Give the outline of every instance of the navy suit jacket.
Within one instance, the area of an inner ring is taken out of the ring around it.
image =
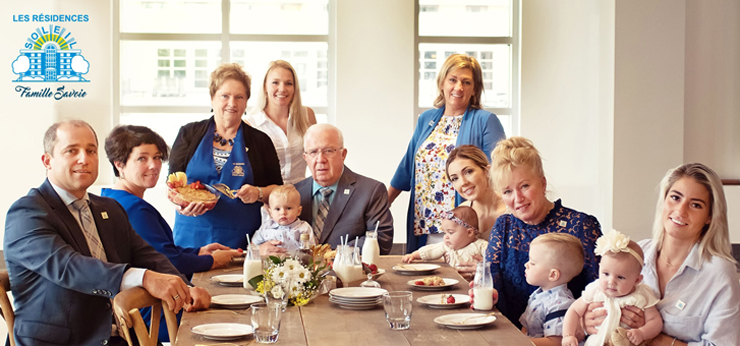
[[[365,232],[374,230],[377,222],[380,221],[378,232],[378,240],[381,254],[386,255],[390,253],[393,242],[393,220],[389,207],[387,190],[384,184],[373,179],[354,173],[344,165],[344,171],[339,181],[320,237],[317,242],[329,244],[334,248],[341,243],[339,238],[349,234],[350,244],[354,243],[355,236],[360,237],[357,246],[362,246],[365,236]],[[312,192],[313,180],[311,176],[294,185],[300,194],[302,210],[300,219],[308,222],[313,225],[312,203],[313,199]]]
[[[91,210],[109,262],[104,262],[92,257],[84,235],[77,222],[47,179],[38,189],[31,189],[28,194],[14,203],[8,211],[4,238],[4,253],[15,303],[15,322],[14,329],[17,345],[105,345],[109,343],[112,321],[111,299],[118,293],[124,272],[131,267],[151,269],[159,272],[180,275],[164,255],[160,254],[137,234],[130,225],[125,211],[115,200],[89,194]]]

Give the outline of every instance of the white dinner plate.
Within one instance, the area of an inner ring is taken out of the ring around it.
[[[398,274],[405,275],[426,275],[430,274],[436,270],[440,268],[440,266],[435,264],[430,264],[419,263],[415,264],[398,264],[392,267]]]
[[[461,307],[470,303],[470,298],[468,295],[460,294],[451,294],[455,299],[455,303],[446,303],[446,300],[449,294],[433,294],[418,298],[417,302],[427,305],[431,308],[440,309],[449,309]]]
[[[497,317],[486,314],[480,313],[459,313],[455,314],[442,315],[434,319],[435,324],[436,323],[452,329],[473,329],[480,328],[495,321]],[[464,321],[464,323],[459,323]]]
[[[243,286],[243,282],[244,278],[242,274],[224,274],[222,275],[218,275],[211,277],[211,280],[216,282],[224,286],[239,287]]]
[[[213,323],[211,324],[205,324],[192,327],[191,330],[194,334],[200,335],[208,339],[220,341],[237,339],[253,333],[253,328],[251,325],[235,323]]]
[[[354,298],[375,298],[379,297],[388,292],[387,290],[380,288],[354,287],[347,287],[345,288],[340,288],[334,289],[329,292],[331,296],[353,299]]]
[[[432,291],[446,290],[460,282],[454,279],[443,278],[444,282],[444,285],[437,286],[417,285],[416,282],[422,280],[420,279],[411,280],[407,281],[407,285],[411,286],[419,290]]]
[[[229,308],[245,308],[253,303],[260,302],[264,301],[264,298],[260,296],[239,294],[226,294],[222,295],[212,296],[211,303],[218,306]]]

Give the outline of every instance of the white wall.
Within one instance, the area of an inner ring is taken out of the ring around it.
[[[684,139],[684,162],[701,162],[711,167],[724,179],[740,179],[740,6],[740,2],[733,0],[704,1],[698,0],[688,0],[686,9],[685,100]],[[731,241],[736,244],[740,242],[740,186],[727,186],[725,189],[728,205]]]
[[[414,36],[414,3],[410,1],[382,0],[376,1],[349,1],[339,0],[337,4],[337,25],[335,46],[336,54],[334,74],[336,78],[335,113],[336,125],[342,130],[348,153],[346,163],[353,171],[376,179],[388,185],[411,137],[414,125]],[[392,205],[395,232],[394,241],[403,244],[406,240],[405,216],[408,203],[408,193],[403,193]]]
[[[570,1],[566,3],[543,0],[522,2],[521,121],[521,136],[531,139],[542,155],[551,198],[561,198],[564,205],[593,215],[603,222],[609,213],[604,204],[600,203],[602,189],[599,183],[599,169],[606,159],[600,155],[602,145],[600,128],[603,121],[600,116],[600,2],[586,0]]]
[[[724,178],[740,178],[739,108],[740,68],[737,63],[740,53],[739,4],[735,1],[664,0],[648,2],[629,0],[551,2],[544,0],[527,0],[522,3],[522,47],[521,134],[532,139],[543,154],[552,197],[561,197],[566,205],[597,216],[605,229],[613,227],[639,237],[646,236],[653,217],[656,185],[667,169],[686,161],[702,161],[717,169]],[[336,0],[337,28],[334,43],[336,58],[332,77],[336,82],[332,119],[343,129],[349,153],[347,164],[354,170],[388,184],[413,130],[414,49],[413,44],[413,2]],[[109,1],[80,0],[46,0],[30,2],[14,2],[0,26],[4,33],[0,41],[7,48],[5,60],[11,62],[27,38],[41,23],[13,23],[11,14],[32,13],[88,13],[91,22],[62,24],[72,31],[84,56],[91,62],[90,83],[66,85],[86,89],[89,95],[81,100],[20,99],[13,89],[16,85],[10,66],[0,70],[0,96],[8,126],[0,130],[0,143],[5,149],[6,168],[0,175],[8,184],[0,202],[0,210],[7,210],[11,203],[44,180],[44,171],[39,161],[43,130],[56,120],[72,117],[86,119],[105,137],[111,126],[111,5]],[[405,242],[405,214],[409,194],[404,194],[392,205],[397,227],[396,242]],[[101,157],[100,185],[111,183],[106,157]],[[740,241],[739,231],[734,231],[732,241]],[[731,215],[739,207],[731,202]],[[727,199],[740,200],[740,194]]]

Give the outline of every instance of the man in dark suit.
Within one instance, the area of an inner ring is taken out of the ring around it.
[[[15,321],[14,330],[17,345],[99,345],[126,344],[116,335],[112,320],[111,299],[123,289],[141,286],[154,296],[166,301],[168,308],[177,311],[184,307],[189,310],[207,308],[211,298],[204,289],[189,287],[165,256],[160,254],[131,229],[125,210],[114,200],[87,194],[87,188],[95,182],[98,174],[98,143],[96,133],[85,121],[71,120],[52,125],[45,134],[42,161],[47,171],[47,179],[39,188],[30,190],[27,196],[21,198],[12,205],[7,214],[4,241],[4,252],[15,302]]]
[[[302,212],[299,219],[309,222],[313,227],[319,243],[325,243],[335,247],[340,244],[340,238],[349,234],[349,243],[354,244],[355,237],[359,237],[357,246],[362,246],[365,236],[365,232],[374,230],[379,221],[378,238],[381,254],[389,254],[393,243],[393,221],[389,206],[386,187],[378,181],[355,173],[343,165],[348,151],[343,146],[343,135],[337,127],[327,124],[318,124],[310,127],[304,136],[304,157],[313,176],[294,184],[301,196]]]

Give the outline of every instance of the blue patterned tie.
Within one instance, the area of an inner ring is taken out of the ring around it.
[[[330,204],[328,197],[334,192],[330,188],[324,187],[318,191],[323,195],[323,199],[319,206],[315,220],[315,230],[316,238],[319,239],[323,230],[325,220],[328,214]]]
[[[93,257],[107,262],[107,257],[99,237],[96,226],[86,199],[80,199],[73,202],[73,207],[79,211],[79,219],[82,225],[82,229],[91,253]]]

